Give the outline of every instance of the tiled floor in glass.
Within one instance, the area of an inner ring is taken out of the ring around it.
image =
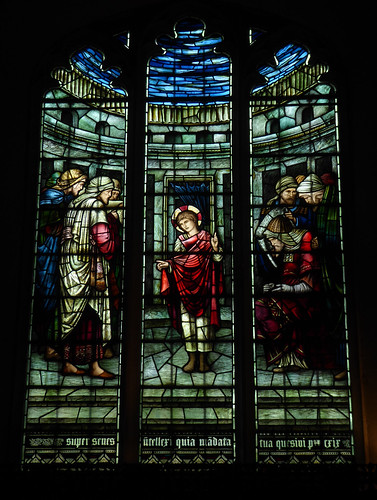
[[[273,373],[271,368],[267,369],[262,348],[258,345],[256,351],[258,368],[256,375],[256,400],[259,423],[263,425],[279,425],[279,423],[291,423],[297,425],[344,425],[348,428],[350,415],[349,404],[349,389],[347,385],[347,379],[336,381],[333,370],[301,370],[297,372]]]
[[[229,328],[223,328],[217,334],[217,341],[209,359],[212,369],[205,373],[185,373],[182,369],[187,360],[187,354],[181,341],[166,341],[166,329],[159,325],[160,336],[155,330],[153,342],[146,343],[144,350],[143,408],[144,418],[150,423],[165,419],[167,415],[177,422],[206,419],[229,423],[232,418],[234,397],[233,390],[232,348]],[[267,425],[290,420],[294,423],[319,424],[347,424],[349,417],[349,412],[347,380],[335,381],[333,371],[304,370],[282,374],[275,374],[265,366],[263,351],[257,347],[258,368],[256,376],[256,399],[259,422]],[[87,422],[90,418],[103,422],[114,423],[117,417],[118,379],[108,380],[95,379],[88,376],[65,376],[61,374],[61,364],[57,362],[46,362],[40,354],[34,353],[32,357],[27,418],[28,423],[47,422],[62,418],[65,422]],[[119,359],[114,357],[102,361],[103,368],[116,373],[118,369]],[[160,333],[165,331],[163,340]]]
[[[28,424],[39,423],[43,424],[56,423],[60,421],[67,423],[86,423],[90,422],[114,424],[117,420],[118,390],[118,378],[107,380],[92,378],[87,375],[81,376],[64,376],[61,372],[61,363],[56,361],[46,362],[41,354],[33,353],[31,360],[31,367],[28,395],[28,404],[26,420]],[[101,364],[103,368],[113,373],[117,373],[119,361],[117,357],[102,360]]]

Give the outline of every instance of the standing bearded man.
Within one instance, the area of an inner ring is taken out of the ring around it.
[[[69,169],[64,172],[55,172],[47,182],[40,198],[40,212],[38,242],[38,251],[36,265],[35,317],[35,327],[39,340],[44,347],[46,360],[59,360],[59,355],[56,350],[57,332],[57,305],[58,301],[60,248],[64,219],[69,203],[83,191],[88,178],[80,169]]]
[[[114,187],[113,181],[107,177],[97,177],[91,180],[85,192],[71,203],[65,220],[60,264],[61,288],[61,314],[63,374],[81,375],[86,372],[75,365],[89,364],[89,376],[103,378],[113,378],[114,375],[102,369],[98,362],[103,358],[103,347],[111,338],[111,325],[109,279],[109,262],[116,251],[118,242],[117,235],[107,216],[107,206]]]

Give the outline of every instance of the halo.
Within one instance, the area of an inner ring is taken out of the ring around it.
[[[194,212],[197,216],[198,220],[198,226],[200,226],[202,222],[202,215],[199,209],[196,207],[192,205],[185,205],[175,209],[175,210],[172,215],[171,220],[172,224],[178,231],[183,232],[178,226],[176,222],[177,217],[181,212],[190,211]]]

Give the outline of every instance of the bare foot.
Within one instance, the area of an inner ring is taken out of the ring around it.
[[[189,373],[193,372],[195,367],[195,361],[194,363],[190,362],[189,362],[182,368],[184,372]]]
[[[187,364],[182,368],[184,372],[189,373],[193,372],[195,368],[196,357],[194,353],[189,352],[189,360]]]
[[[91,364],[89,372],[89,375],[96,378],[111,379],[115,377],[115,375],[103,369],[98,363],[99,362],[95,362]]]
[[[51,347],[46,347],[45,354],[44,356],[46,361],[56,361],[60,360],[60,355]]]
[[[334,378],[339,381],[339,380],[343,380],[345,379],[347,375],[347,371],[345,370],[341,371],[340,373],[336,374]]]
[[[66,362],[63,367],[62,372],[65,375],[82,375],[86,373],[86,371],[79,368],[72,364],[68,362]]]

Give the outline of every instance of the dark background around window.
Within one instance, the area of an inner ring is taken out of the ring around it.
[[[374,118],[376,104],[373,72],[375,43],[373,18],[367,2],[360,1],[350,9],[342,2],[217,1],[200,2],[139,0],[135,1],[65,2],[61,4],[42,2],[7,3],[2,9],[2,121],[3,125],[2,166],[3,217],[2,222],[3,317],[2,392],[1,467],[9,483],[19,482],[21,473],[18,468],[22,433],[26,346],[28,334],[39,153],[40,109],[43,92],[57,84],[49,74],[54,67],[69,67],[68,58],[73,51],[85,45],[99,46],[106,54],[106,64],[115,66],[126,53],[125,70],[118,84],[129,89],[130,99],[129,141],[136,146],[130,153],[129,165],[138,158],[144,148],[144,74],[133,70],[140,67],[158,50],[153,37],[171,32],[175,22],[182,17],[193,15],[206,21],[208,33],[221,32],[225,39],[224,47],[232,53],[234,69],[248,65],[251,75],[255,75],[255,66],[270,56],[271,46],[263,45],[258,57],[250,51],[250,61],[239,61],[233,49],[243,40],[248,45],[248,27],[264,28],[281,40],[305,42],[314,59],[324,60],[331,68],[330,76],[339,91],[340,150],[348,300],[356,457],[359,466],[377,462],[377,385],[376,266],[374,261],[376,217],[375,196],[376,186],[375,133]],[[238,96],[235,105],[234,137],[238,138],[234,150],[236,160],[248,170],[248,115],[241,112],[241,104],[247,107],[248,80],[233,82],[233,94]],[[320,477],[327,491],[343,493],[351,486],[363,489],[371,477],[363,470],[362,474],[339,476],[339,469]],[[236,482],[250,493],[257,489],[255,477],[243,464],[235,477],[235,471],[227,471],[226,481]],[[151,484],[161,489],[167,477],[170,485],[165,493],[179,492],[181,476],[158,476],[150,468]],[[128,178],[128,187],[134,187],[127,201],[131,211],[143,187],[142,174],[134,171]],[[259,485],[279,489],[284,472],[275,470],[259,477]],[[199,476],[203,492],[222,491],[218,475]],[[137,44],[127,52],[114,43],[113,35],[124,30],[131,30],[131,44]],[[34,489],[44,489],[43,480],[47,478],[45,470],[23,478]],[[125,473],[118,478],[122,486],[128,489],[127,477],[137,484],[138,475]],[[130,235],[140,242],[141,225],[135,224],[130,230]],[[137,257],[140,253],[137,244],[128,250],[128,257]],[[136,268],[130,271],[130,279],[137,283]],[[242,219],[242,205],[236,205],[236,215]],[[106,477],[104,473],[100,487],[107,491]],[[140,222],[141,212],[130,215]],[[132,404],[132,387],[128,387],[128,396]],[[284,473],[284,483],[294,479]],[[74,490],[76,482],[65,488]],[[317,476],[312,487],[318,488]],[[144,479],[140,491],[147,487]],[[240,177],[236,183],[243,188]]]

